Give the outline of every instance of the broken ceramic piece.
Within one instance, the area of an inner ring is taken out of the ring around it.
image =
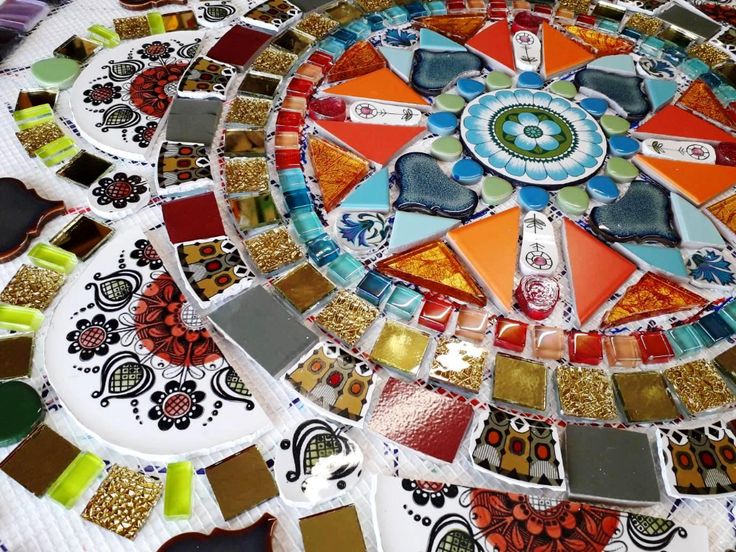
[[[518,71],[537,71],[540,65],[542,56],[542,47],[541,43],[536,35],[526,30],[522,30],[515,33],[512,38],[515,65]]]
[[[536,211],[528,211],[522,219],[522,239],[520,261],[521,272],[526,275],[533,274],[551,275],[555,273],[559,264],[559,256],[554,231],[551,222],[543,213]]]
[[[721,288],[733,286],[736,282],[736,278],[734,274],[734,267],[730,258],[726,257],[726,252],[711,248],[705,248],[690,253],[686,261],[687,269],[688,274],[693,285],[706,288]]]
[[[419,110],[409,107],[405,107],[368,100],[360,100],[352,103],[347,114],[352,122],[357,123],[380,124],[398,126],[418,126],[422,124],[422,115]],[[310,104],[310,116],[312,113],[312,109],[315,102],[322,102],[338,100],[343,101],[339,98],[324,98],[326,99],[313,100]],[[331,119],[332,117],[321,116],[315,118],[322,119]],[[344,120],[338,117],[333,120]]]
[[[694,141],[681,141],[649,138],[641,142],[641,150],[642,154],[650,157],[659,157],[667,159],[691,162],[695,163],[716,164],[716,152],[714,147],[707,143]]]
[[[677,194],[671,192],[670,197],[674,223],[681,238],[681,246],[687,248],[712,247],[718,249],[724,249],[726,244],[711,220],[692,204]]]

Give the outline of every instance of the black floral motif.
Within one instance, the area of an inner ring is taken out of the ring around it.
[[[119,322],[113,319],[107,320],[103,314],[97,314],[91,320],[81,319],[76,324],[77,329],[67,334],[66,338],[70,343],[68,348],[68,352],[74,354],[79,353],[80,360],[85,361],[92,359],[95,355],[106,356],[109,352],[109,346],[120,342],[120,337],[117,331]]]
[[[140,239],[135,242],[136,249],[130,252],[130,257],[136,260],[136,265],[140,267],[148,266],[153,270],[159,270],[163,265],[162,261],[157,252],[151,244],[149,240],[145,239]]]
[[[142,48],[138,49],[137,52],[142,59],[147,59],[153,61],[168,59],[174,51],[176,49],[171,46],[169,42],[154,41],[150,43],[143,44]]]
[[[151,401],[155,404],[148,412],[149,419],[158,420],[158,427],[163,431],[167,431],[173,426],[180,430],[188,429],[192,419],[200,418],[204,410],[200,404],[205,398],[206,394],[202,391],[196,391],[197,386],[194,381],[188,380],[180,384],[176,381],[169,381],[165,386],[163,391],[154,392],[151,396]]]
[[[153,140],[159,123],[155,121],[150,121],[145,125],[139,126],[134,129],[134,135],[132,140],[137,143],[140,148],[147,148]]]
[[[147,187],[143,185],[141,177],[137,175],[128,175],[125,173],[120,172],[111,177],[102,178],[95,186],[92,191],[92,195],[96,197],[98,205],[107,205],[112,204],[115,208],[122,209],[128,206],[129,203],[136,203],[140,201],[140,194],[147,192]]]
[[[86,103],[90,103],[95,106],[103,104],[110,105],[113,100],[122,98],[121,86],[115,85],[111,82],[93,84],[91,88],[83,91],[85,97],[83,101]]]
[[[438,508],[443,508],[446,498],[454,498],[458,496],[459,491],[456,485],[418,480],[403,479],[402,482],[402,489],[412,492],[412,499],[418,506],[423,506],[429,503]]]

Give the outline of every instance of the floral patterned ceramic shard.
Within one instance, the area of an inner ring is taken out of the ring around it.
[[[206,57],[200,56],[193,60],[185,72],[178,86],[178,92],[180,96],[198,98],[213,98],[224,100],[229,86],[236,73],[235,67],[222,63]]]
[[[730,258],[726,256],[726,252],[711,248],[705,248],[690,253],[686,261],[688,274],[693,285],[705,288],[728,288],[736,284],[736,278],[734,274],[734,268]]]
[[[157,552],[199,552],[204,548],[213,550],[246,549],[255,552],[273,552],[272,541],[277,519],[270,514],[265,513],[255,523],[245,528],[228,530],[216,528],[209,534],[191,532],[179,534],[162,544]]]
[[[416,550],[455,550],[464,552],[499,549],[509,552],[524,552],[532,550],[573,550],[577,547],[586,551],[613,549],[619,547],[630,552],[689,552],[707,549],[708,538],[706,526],[680,526],[671,520],[612,510],[593,505],[483,489],[463,487],[447,483],[379,476],[375,488],[375,504],[377,536],[383,552],[405,552],[414,546]]]
[[[309,419],[299,424],[285,439],[281,440],[275,453],[274,464],[275,476],[280,492],[280,496],[288,503],[300,508],[310,508],[318,504],[331,500],[352,490],[360,481],[363,469],[363,453],[356,443],[345,434],[344,428],[320,419]]]
[[[205,2],[197,6],[197,19],[200,24],[206,27],[216,27],[226,23],[233,18],[237,12],[237,8],[230,2],[225,0]]]
[[[542,52],[542,74],[546,80],[570,72],[586,64],[594,59],[594,55],[582,46],[569,38],[546,22],[543,22],[541,30]]]
[[[156,182],[158,193],[163,196],[187,194],[202,189],[212,182],[212,177],[209,159],[204,145],[198,144],[188,144],[173,142],[163,142],[160,149],[156,169]]]
[[[91,209],[95,214],[105,219],[114,220],[126,217],[138,211],[147,205],[151,197],[151,187],[140,175],[117,172],[112,175],[100,178],[88,188],[87,199]]]
[[[361,76],[386,67],[386,61],[379,53],[371,43],[367,41],[360,41],[353,45],[344,52],[330,69],[324,81],[328,83],[346,80]]]
[[[104,151],[127,158],[144,161],[150,145],[154,143],[159,131],[158,127],[176,93],[178,83],[198,49],[202,32],[172,32],[159,39],[148,37],[126,42],[102,55],[95,56],[76,80],[71,92],[71,107],[76,125],[83,137]]]
[[[74,281],[75,292],[67,294],[54,311],[51,322],[58,331],[49,333],[46,342],[48,376],[64,404],[89,431],[120,449],[149,457],[162,457],[212,449],[259,432],[270,423],[246,386],[229,364],[199,317],[163,267],[163,263],[141,231],[120,232]],[[82,311],[79,304],[93,305]],[[218,409],[218,416],[211,416],[214,409]],[[198,431],[197,427],[206,427],[207,431]]]
[[[469,103],[463,114],[461,122],[461,136],[474,157],[501,176],[525,183],[545,186],[560,186],[594,175],[602,165],[606,155],[605,136],[594,117],[568,100],[545,91],[524,89],[494,91],[480,96]]]
[[[696,163],[715,164],[717,155],[714,147],[706,142],[656,139],[651,138],[642,141],[641,146],[641,150],[643,154],[649,157],[660,157],[675,160],[686,161]]]
[[[490,405],[487,417],[477,421],[470,445],[470,452],[475,467],[517,484],[533,487],[546,487],[563,490],[565,486],[565,478],[559,434],[555,426],[542,421],[508,413]]]
[[[704,498],[712,496],[732,496],[736,491],[736,473],[732,467],[736,456],[736,438],[731,427],[722,420],[711,425],[686,429],[658,427],[657,434],[658,447],[663,459],[662,471],[666,489],[669,495],[678,498]]]
[[[522,274],[527,275],[533,274],[550,275],[556,273],[560,260],[554,230],[551,222],[542,212],[528,211],[522,219],[522,241],[519,262]]]
[[[526,30],[515,32],[512,39],[512,43],[516,66],[519,71],[538,71],[542,57],[542,47],[539,38],[531,32]]]
[[[304,399],[330,417],[342,423],[361,426],[367,411],[375,386],[373,370],[367,363],[334,343],[322,343],[303,356],[295,366],[285,374],[284,378]]]
[[[369,428],[386,439],[419,453],[444,462],[453,462],[468,427],[473,417],[473,408],[465,402],[433,392],[421,386],[399,380],[392,377],[386,383],[372,411],[368,424]]]
[[[479,57],[472,53],[466,52],[436,52],[420,49],[414,53],[411,83],[415,90],[428,96],[436,96],[440,94],[461,76],[478,75],[482,67],[482,63]]]
[[[329,212],[337,206],[368,173],[369,165],[367,161],[345,150],[326,140],[312,135],[308,137],[308,146],[310,159],[321,190],[325,210]]]
[[[387,125],[402,126],[421,126],[423,121],[422,114],[419,110],[409,107],[404,107],[373,101],[363,100],[352,103],[349,108],[348,115],[350,120],[357,123],[372,124],[382,123]],[[326,98],[324,102],[337,100],[342,101],[340,98]],[[316,100],[312,101],[310,108],[313,106]]]
[[[624,76],[593,69],[585,69],[575,74],[575,82],[580,92],[590,97],[600,97],[606,99],[613,110],[620,115],[632,120],[638,120],[644,118],[649,112],[649,104],[645,95],[641,89],[642,78],[635,76]]]

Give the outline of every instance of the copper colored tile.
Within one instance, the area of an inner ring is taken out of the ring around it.
[[[349,505],[299,519],[299,523],[305,552],[365,552],[366,548],[363,535],[357,513],[354,505]]]
[[[26,377],[30,376],[34,344],[34,339],[32,334],[22,334],[20,335],[10,335],[0,338],[0,381],[8,379],[12,379]]]

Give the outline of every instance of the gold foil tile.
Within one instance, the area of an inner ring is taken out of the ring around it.
[[[310,263],[304,263],[282,276],[273,283],[274,287],[298,312],[302,313],[308,310],[335,290],[335,286]]]
[[[234,158],[226,159],[225,166],[226,191],[230,194],[248,192],[256,192],[260,193],[269,191],[269,178],[267,165],[265,156],[257,158]]]
[[[691,414],[695,415],[705,411],[721,407],[736,402],[736,396],[730,391],[712,363],[704,360],[695,360],[685,364],[665,369],[665,377],[673,388],[686,408]]]
[[[64,134],[61,128],[53,121],[37,125],[16,133],[17,138],[30,157],[35,157],[36,150],[57,139],[62,137]]]
[[[724,63],[730,59],[728,54],[724,51],[708,43],[702,43],[690,46],[687,50],[688,55],[699,59],[704,62],[710,67],[714,67],[723,63]]]
[[[614,384],[620,397],[627,419],[631,422],[651,422],[674,419],[678,417],[677,409],[668,392],[665,380],[661,373],[652,371],[646,372],[618,373],[613,374]]]
[[[349,291],[340,291],[335,296],[316,317],[316,322],[328,332],[334,335],[350,346],[354,346],[378,317],[379,311],[373,306]]]
[[[312,13],[307,15],[297,24],[295,28],[312,36],[318,39],[324,38],[339,26],[338,22],[317,13]]]
[[[560,366],[557,370],[556,378],[560,407],[563,414],[576,417],[603,420],[610,420],[617,417],[617,411],[611,381],[606,371],[587,367]]]
[[[244,242],[245,247],[254,263],[262,273],[270,273],[304,258],[302,252],[285,227],[279,227],[261,234]]]
[[[625,25],[627,27],[635,30],[647,35],[654,36],[662,29],[664,23],[661,19],[651,16],[639,13],[634,13],[627,21]]]
[[[394,0],[357,0],[357,4],[367,13],[383,11],[390,8],[394,5]]]
[[[547,383],[547,370],[544,364],[505,354],[497,353],[493,373],[493,391],[492,396],[495,401],[499,401],[544,411],[546,407]]]
[[[383,327],[369,355],[372,361],[385,367],[392,368],[407,374],[416,375],[426,352],[430,339],[427,334],[409,326],[390,320],[389,319]]]
[[[116,33],[124,40],[142,38],[150,35],[150,30],[147,18],[146,16],[133,16],[131,17],[119,18],[113,19],[113,23]]]
[[[233,124],[240,124],[258,127],[263,127],[266,123],[273,103],[269,99],[250,97],[245,97],[239,96],[233,100],[227,115],[226,123]]]
[[[482,347],[451,337],[440,337],[430,371],[430,378],[466,390],[476,393],[480,390],[484,369],[488,355],[488,351]]]
[[[0,301],[17,306],[28,307],[45,310],[59,291],[64,282],[64,276],[57,272],[43,268],[30,265],[22,265],[18,272],[14,275],[0,295]]]
[[[269,46],[255,60],[251,68],[252,70],[269,73],[276,75],[284,76],[290,70],[292,66],[297,60],[298,56]]]

